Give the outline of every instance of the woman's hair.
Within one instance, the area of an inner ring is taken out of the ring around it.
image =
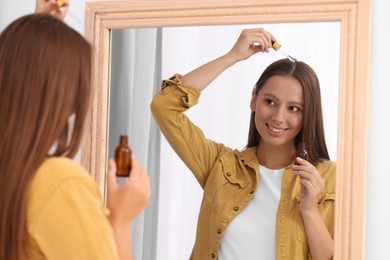
[[[29,188],[35,173],[47,156],[66,156],[72,158],[78,150],[82,135],[82,130],[90,102],[91,84],[91,46],[80,34],[55,17],[45,14],[23,16],[10,24],[0,35],[0,192],[0,259],[22,259],[27,258],[26,248],[29,241],[27,227],[27,208]],[[70,123],[68,118],[74,114],[74,121]],[[48,154],[52,147],[53,153]]]
[[[322,111],[320,88],[318,79],[312,68],[305,63],[300,61],[293,62],[288,59],[283,59],[275,62],[268,66],[262,74],[256,84],[254,89],[256,96],[260,90],[271,77],[278,75],[292,77],[298,80],[302,86],[304,98],[303,121],[303,125],[300,133],[296,136],[295,141],[296,147],[299,142],[305,142],[309,157],[309,163],[316,164],[324,160],[329,160],[329,157],[324,135]],[[251,115],[247,147],[257,146],[259,144],[261,137],[258,132],[255,123],[255,112],[252,112]]]

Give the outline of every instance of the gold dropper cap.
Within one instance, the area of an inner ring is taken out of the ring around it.
[[[68,5],[69,1],[70,0],[57,0],[56,3],[58,7],[62,7],[63,6]]]
[[[278,51],[281,47],[281,45],[277,42],[272,41],[271,43],[273,44],[272,47],[275,51]]]

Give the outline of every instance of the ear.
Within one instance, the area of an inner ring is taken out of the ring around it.
[[[256,108],[256,104],[257,96],[255,90],[252,91],[252,96],[250,104],[250,108],[252,112],[255,112]]]

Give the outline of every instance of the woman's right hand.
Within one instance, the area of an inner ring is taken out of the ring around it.
[[[269,52],[269,48],[272,48],[272,41],[276,42],[276,38],[273,35],[262,28],[256,28],[252,29],[244,29],[241,33],[238,39],[233,47],[228,53],[237,61],[245,60],[254,54],[260,52]]]
[[[132,157],[132,170],[131,168],[130,176],[124,184],[117,184],[116,177],[116,166],[115,161],[111,159],[109,162],[109,167],[107,177],[107,207],[110,211],[109,219],[112,224],[122,226],[128,225],[143,211],[148,204],[151,192],[149,177],[146,170],[142,168],[134,157]]]
[[[64,20],[67,13],[70,0],[66,1],[66,3],[64,6],[60,7],[57,5],[57,1],[55,0],[36,0],[36,6],[35,13],[45,13],[50,14],[60,19],[60,20]]]

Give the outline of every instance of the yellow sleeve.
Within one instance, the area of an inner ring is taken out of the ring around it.
[[[179,74],[176,74],[169,79],[162,82],[162,88],[160,92],[156,94],[151,103],[151,111],[161,131],[173,149],[195,176],[202,188],[204,188],[206,182],[210,171],[214,165],[220,154],[225,148],[225,146],[207,139],[201,129],[192,123],[190,119],[186,116],[184,112],[197,103],[200,95],[199,91],[183,86]]]
[[[119,259],[117,251],[112,228],[107,219],[98,188],[89,176],[77,176],[73,175],[58,183],[51,193],[50,197],[45,204],[35,218],[35,221],[31,231],[33,238],[40,248],[46,259],[62,259],[66,260],[73,259],[92,259],[96,260]]]

